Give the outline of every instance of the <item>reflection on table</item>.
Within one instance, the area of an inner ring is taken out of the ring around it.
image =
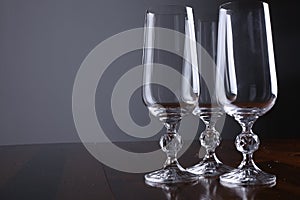
[[[262,169],[277,176],[277,183],[272,187],[231,187],[220,184],[218,178],[201,178],[197,183],[188,185],[169,185],[161,187],[154,187],[145,183],[143,173],[127,173],[116,170],[104,165],[93,157],[85,148],[81,143],[71,144],[52,144],[30,145],[4,146],[0,147],[0,199],[34,199],[53,200],[70,199],[74,200],[85,199],[91,200],[122,199],[141,199],[145,200],[184,199],[182,200],[217,199],[223,200],[232,199],[285,199],[300,199],[300,140],[262,140],[260,150],[254,154],[257,164]],[[218,149],[217,153],[219,158],[225,163],[233,167],[237,166],[241,159],[240,153],[236,151],[233,142],[224,140]],[[179,159],[184,167],[191,166],[199,161],[199,151],[200,147],[198,141],[195,141],[183,155]],[[155,148],[159,149],[157,141],[152,142],[122,143],[117,144],[120,148],[136,151]]]

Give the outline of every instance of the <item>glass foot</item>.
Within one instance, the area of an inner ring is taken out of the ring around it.
[[[160,184],[177,183],[187,183],[194,182],[199,180],[199,176],[196,175],[187,171],[181,167],[179,166],[168,166],[164,168],[147,174],[144,177],[147,183],[156,183]]]
[[[233,168],[222,163],[223,162],[211,161],[204,160],[191,167],[187,168],[187,171],[191,172],[191,173],[205,177],[214,177],[222,175],[222,174],[230,172]]]
[[[246,185],[272,185],[276,184],[276,176],[262,171],[260,169],[250,168],[244,169],[246,168],[242,169],[235,169],[228,173],[226,173],[220,176],[220,183],[227,186],[230,185],[239,185],[237,186]]]

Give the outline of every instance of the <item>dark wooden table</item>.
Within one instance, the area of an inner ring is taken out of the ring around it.
[[[188,185],[176,187],[170,187],[158,188],[149,186],[145,184],[142,173],[126,173],[115,170],[104,165],[93,157],[85,148],[82,144],[49,144],[6,146],[0,147],[0,200],[12,200],[16,199],[29,200],[63,200],[100,200],[113,199],[144,200],[149,199],[153,200],[176,199],[192,200],[211,199],[285,199],[300,199],[300,139],[278,139],[276,140],[262,139],[259,150],[254,154],[254,158],[258,166],[262,169],[277,176],[277,181],[276,185],[270,188],[266,187],[237,187],[231,188],[220,185],[217,179],[200,179],[200,182],[194,185]],[[218,157],[225,163],[234,167],[238,165],[241,160],[241,155],[236,150],[232,141],[224,140],[217,151]],[[179,159],[183,166],[192,165],[199,161],[198,155],[199,149],[199,142],[194,142],[186,152]],[[142,148],[151,145],[158,146],[157,142],[138,142],[136,143],[121,143],[120,146],[129,147],[135,146]]]

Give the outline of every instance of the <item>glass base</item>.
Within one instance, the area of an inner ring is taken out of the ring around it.
[[[220,176],[220,183],[227,186],[232,185],[242,186],[251,185],[275,185],[276,183],[276,176],[262,171],[260,169],[250,168],[242,169],[235,169],[228,173],[226,173]]]
[[[178,165],[171,165],[173,166],[168,166],[162,169],[149,173],[144,176],[145,179],[148,184],[155,183],[159,184],[178,183],[189,183],[194,182],[199,180],[199,176],[196,175],[187,171]]]
[[[222,163],[214,160],[208,161],[209,160],[204,160],[191,167],[187,168],[187,172],[188,171],[194,174],[205,177],[214,177],[222,175],[222,174],[230,172],[233,168]]]

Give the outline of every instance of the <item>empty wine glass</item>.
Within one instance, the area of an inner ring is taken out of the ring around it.
[[[223,107],[226,113],[234,118],[240,124],[242,131],[236,138],[235,143],[237,150],[243,154],[243,159],[238,168],[231,171],[220,176],[220,182],[225,184],[246,185],[273,185],[276,181],[276,176],[265,172],[258,168],[253,160],[253,154],[259,147],[260,142],[258,136],[252,132],[252,127],[256,120],[270,110],[275,103],[277,96],[277,83],[270,17],[268,4],[260,1],[236,1],[221,5],[219,11],[218,47],[217,70],[218,74],[217,83],[217,91],[218,101]]]
[[[201,145],[206,148],[206,153],[202,160],[195,165],[188,168],[187,170],[193,173],[206,177],[217,176],[229,171],[232,168],[222,163],[217,157],[215,151],[216,147],[218,147],[221,141],[220,133],[216,130],[215,125],[219,118],[223,116],[224,113],[222,107],[217,104],[215,92],[216,69],[217,37],[217,21],[211,20],[198,20],[196,31],[197,41],[201,46],[198,46],[198,61],[200,77],[199,78],[200,91],[199,98],[199,103],[192,113],[198,117],[205,123],[205,130],[201,133],[199,138]]]
[[[143,99],[151,114],[158,118],[164,125],[167,130],[160,140],[160,146],[167,156],[163,169],[148,173],[144,176],[147,182],[158,183],[176,183],[189,182],[198,180],[198,176],[187,171],[180,165],[177,159],[177,154],[183,145],[181,137],[177,132],[181,120],[185,115],[190,114],[197,104],[199,90],[198,86],[199,82],[197,62],[197,55],[194,25],[192,8],[186,6],[168,5],[164,5],[151,8],[147,10],[145,18],[145,27],[143,55],[143,65],[144,69],[143,84]]]

